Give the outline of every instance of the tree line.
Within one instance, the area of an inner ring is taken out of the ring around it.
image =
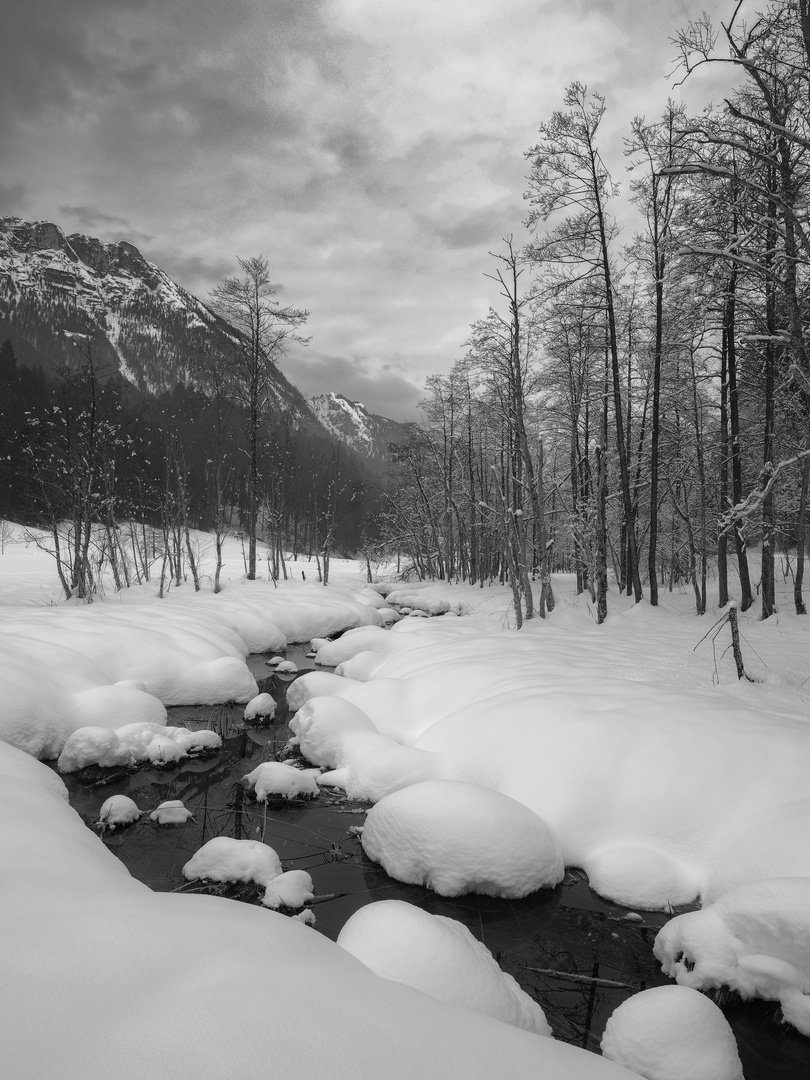
[[[726,100],[693,116],[670,101],[657,119],[636,118],[625,139],[630,202],[640,227],[622,244],[616,214],[628,212],[603,157],[604,97],[575,81],[566,90],[562,107],[540,125],[538,143],[528,150],[528,239],[522,246],[509,236],[490,257],[501,301],[471,327],[466,354],[447,375],[428,380],[423,423],[411,427],[407,444],[396,452],[398,497],[387,501],[387,536],[408,551],[419,574],[483,582],[498,577],[512,586],[517,623],[553,609],[552,569],[575,573],[578,591],[590,591],[600,623],[607,614],[609,572],[620,591],[657,605],[661,588],[691,587],[697,613],[706,611],[710,579],[722,607],[735,589],[742,611],[759,601],[763,618],[775,611],[776,551],[792,580],[795,610],[804,615],[803,580],[810,470],[810,359],[806,337],[810,244],[810,0],[781,0],[745,17],[750,6],[741,0],[717,29],[704,16],[677,35],[682,80],[704,65],[730,65],[738,81]]]

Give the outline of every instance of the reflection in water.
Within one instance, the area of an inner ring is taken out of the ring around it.
[[[170,708],[170,723],[214,727],[225,736],[223,751],[212,759],[187,762],[170,770],[147,769],[133,774],[117,774],[113,782],[99,787],[80,783],[76,777],[66,776],[71,803],[91,828],[103,800],[116,792],[130,796],[145,813],[137,824],[104,835],[103,840],[137,878],[159,892],[183,887],[182,867],[205,842],[215,836],[262,840],[275,848],[285,869],[306,869],[313,878],[317,929],[334,940],[350,915],[367,903],[383,899],[402,899],[429,912],[460,920],[491,950],[500,964],[541,1004],[557,1038],[597,1052],[607,1018],[620,1003],[637,990],[668,983],[651,953],[654,936],[669,917],[662,913],[644,913],[641,921],[627,921],[626,910],[595,897],[581,871],[569,870],[561,886],[512,901],[474,895],[445,899],[424,888],[398,883],[365,856],[351,827],[363,824],[366,806],[326,790],[314,801],[256,804],[238,780],[262,762],[277,758],[289,738],[284,688],[292,679],[268,674],[263,657],[249,658],[254,677],[280,701],[276,719],[271,727],[246,730],[242,723],[243,706]],[[779,1024],[776,1006],[761,1002],[744,1003],[729,995],[719,1001],[735,1031],[747,1080],[805,1080],[810,1074],[810,1040]],[[147,813],[169,799],[181,799],[195,818],[182,827],[160,827],[150,821]],[[288,655],[304,673],[307,663],[304,648],[290,648]]]

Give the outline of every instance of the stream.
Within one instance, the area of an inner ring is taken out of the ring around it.
[[[474,895],[446,899],[425,888],[398,883],[365,856],[358,838],[350,829],[362,825],[368,806],[325,788],[316,800],[256,804],[237,781],[262,762],[277,758],[290,737],[284,688],[295,676],[272,675],[263,655],[253,655],[247,661],[262,690],[269,690],[279,702],[276,720],[269,728],[246,729],[242,722],[243,706],[170,707],[169,724],[214,728],[224,737],[223,750],[207,760],[190,760],[175,767],[93,775],[91,771],[63,776],[73,807],[92,829],[103,801],[115,793],[130,796],[144,813],[136,824],[104,833],[102,840],[136,878],[157,891],[188,891],[181,869],[204,843],[216,835],[265,841],[276,850],[285,869],[304,869],[312,876],[316,897],[313,906],[317,931],[334,940],[351,914],[366,904],[383,899],[402,899],[432,913],[460,920],[488,947],[499,963],[541,1004],[557,1038],[598,1053],[604,1026],[612,1011],[635,991],[668,983],[651,951],[656,932],[671,916],[661,912],[641,912],[628,920],[629,910],[603,900],[590,890],[583,872],[569,868],[562,884],[514,901]],[[810,1074],[810,1041],[780,1023],[774,1003],[744,1002],[722,991],[716,999],[734,1029],[747,1080],[805,1080]],[[182,827],[161,827],[149,821],[149,812],[169,799],[181,799],[195,817]],[[291,646],[285,655],[304,672],[313,668],[304,646]],[[245,889],[217,890],[238,900],[245,899]],[[246,899],[257,903],[258,890]]]

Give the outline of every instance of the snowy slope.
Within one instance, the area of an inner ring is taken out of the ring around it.
[[[67,235],[55,224],[44,221],[31,223],[15,218],[0,219],[0,339],[10,338],[21,363],[51,370],[75,363],[75,346],[86,347],[88,340],[102,371],[117,372],[138,388],[153,395],[180,385],[204,387],[206,379],[200,358],[233,347],[237,333],[201,301],[181,288],[160,268],[146,259],[135,246],[125,241],[108,244],[80,234]],[[303,396],[277,371],[274,383],[275,406],[310,424],[313,420]]]
[[[369,412],[362,403],[352,401],[339,393],[331,392],[326,394],[309,398],[309,404],[313,412],[328,432],[360,454],[379,463],[385,463],[389,456],[389,444],[404,442],[406,426],[394,420]]]

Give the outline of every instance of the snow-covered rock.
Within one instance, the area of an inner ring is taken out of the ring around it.
[[[318,797],[319,790],[316,778],[319,774],[319,770],[303,770],[282,762],[264,762],[242,778],[242,782],[252,791],[257,801],[264,802],[272,795],[280,796],[285,799]]]
[[[267,721],[271,720],[275,717],[276,709],[276,702],[272,695],[266,692],[258,695],[250,700],[244,709],[244,720],[249,723],[256,721]]]
[[[661,986],[643,991],[622,1002],[608,1020],[600,1047],[605,1057],[634,1071],[647,1080],[743,1080],[743,1073],[735,1039],[730,1026],[718,1006],[697,991],[681,986]]]
[[[463,924],[455,920],[431,914],[402,901],[392,900],[373,903],[362,908],[350,917],[338,936],[338,943],[382,977],[404,983],[439,999],[489,1016],[540,1035],[549,1036],[551,1031],[541,1007],[521,989],[512,976],[503,972],[487,948],[477,940]]]
[[[183,867],[183,874],[187,880],[207,880],[224,883],[229,882],[250,882],[264,886],[282,873],[281,861],[274,849],[258,841],[219,836],[213,838],[203,845]]]
[[[275,669],[277,674],[284,675],[293,675],[298,673],[298,667],[292,660],[283,660],[277,664]]]
[[[408,786],[383,798],[369,811],[362,837],[363,850],[393,877],[412,884],[423,884],[444,896],[455,896],[471,892],[500,897],[520,898],[540,888],[557,885],[565,874],[560,847],[546,824],[529,809],[502,794],[479,785],[456,781],[430,780]]]
[[[181,825],[186,823],[190,819],[194,820],[191,811],[186,808],[181,800],[169,800],[161,803],[155,810],[150,813],[150,820],[161,826],[166,825]]]
[[[141,817],[141,812],[134,801],[130,798],[121,794],[117,794],[109,798],[102,804],[97,825],[113,830],[118,825],[127,825],[136,821]]]
[[[313,884],[311,876],[305,870],[291,870],[282,873],[268,882],[262,901],[263,906],[276,910],[280,908],[299,909],[314,898]]]

